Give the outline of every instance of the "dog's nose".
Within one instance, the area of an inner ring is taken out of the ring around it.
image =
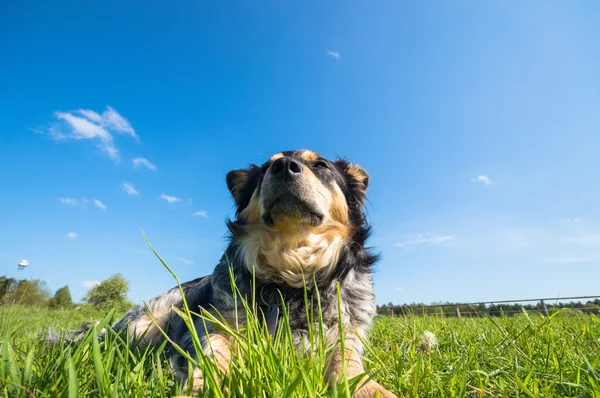
[[[281,157],[273,162],[271,166],[271,173],[276,177],[283,179],[290,179],[297,178],[301,175],[303,170],[302,166],[298,162],[291,158],[287,157]]]

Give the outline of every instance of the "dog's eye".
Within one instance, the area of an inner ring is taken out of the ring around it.
[[[317,169],[324,169],[328,168],[328,164],[326,162],[322,161],[318,161],[314,163],[313,167]]]
[[[264,173],[269,169],[270,165],[270,163],[266,163],[262,166],[261,171],[263,173]]]

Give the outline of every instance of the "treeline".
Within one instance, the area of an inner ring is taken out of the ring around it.
[[[480,316],[484,315],[497,316],[509,316],[526,311],[530,313],[535,312],[546,314],[546,310],[550,314],[565,308],[571,309],[590,314],[600,314],[600,299],[596,299],[585,303],[579,302],[563,302],[555,304],[545,304],[545,310],[541,302],[534,304],[494,304],[488,305],[484,304],[472,305],[468,305],[450,302],[429,304],[417,303],[398,305],[391,303],[385,304],[377,307],[377,313],[381,315],[394,316],[419,315],[433,315],[456,316],[460,313],[461,316]]]
[[[0,306],[15,305],[35,307],[64,308],[71,308],[82,305],[88,305],[100,309],[109,309],[116,308],[122,312],[135,306],[127,298],[129,282],[118,273],[106,279],[89,290],[81,303],[73,302],[69,287],[64,285],[53,294],[44,281],[38,279],[24,280],[16,280],[0,275]]]

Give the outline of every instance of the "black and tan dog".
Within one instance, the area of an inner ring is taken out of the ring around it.
[[[320,295],[322,321],[328,343],[332,348],[339,340],[338,311],[336,283],[340,283],[342,307],[340,311],[345,331],[345,354],[348,378],[364,373],[361,357],[364,348],[358,336],[364,338],[376,310],[371,267],[377,258],[363,246],[370,232],[364,214],[364,203],[369,177],[365,170],[344,160],[329,161],[313,151],[298,150],[279,153],[273,156],[261,167],[252,164],[248,169],[230,171],[225,179],[237,206],[236,219],[228,223],[230,243],[221,261],[210,275],[181,285],[190,309],[197,312],[199,307],[209,311],[216,311],[234,325],[234,298],[231,287],[230,266],[233,270],[235,282],[242,295],[250,295],[252,291],[261,292],[262,301],[274,303],[283,295],[288,309],[290,325],[296,346],[304,349],[308,343],[308,328],[305,308],[304,285],[306,280],[309,296],[317,288]],[[164,339],[157,325],[166,330],[171,340],[190,353],[194,352],[190,332],[181,319],[171,308],[182,306],[181,290],[174,288],[128,313],[113,326],[118,330],[128,329],[129,333],[151,344],[160,344]],[[229,368],[230,352],[229,339],[216,328],[206,328],[199,319],[197,329],[205,349],[205,354],[214,357],[220,369],[227,373]],[[342,352],[338,347],[333,352],[325,373],[330,383],[338,383],[342,372]],[[357,396],[371,396],[377,391],[384,397],[395,397],[375,381],[369,381],[357,392]],[[175,352],[172,358],[173,367],[183,377],[187,376],[187,362]],[[197,390],[204,382],[198,369],[194,373],[194,385]],[[256,281],[255,290],[250,289],[253,274]],[[265,311],[273,318],[271,307]]]

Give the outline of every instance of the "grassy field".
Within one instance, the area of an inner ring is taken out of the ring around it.
[[[508,318],[467,318],[411,317],[395,318],[379,317],[374,324],[368,345],[367,366],[375,379],[402,397],[452,397],[456,396],[501,397],[600,397],[600,319],[595,316],[563,311],[549,318],[524,314]],[[104,315],[88,311],[35,309],[14,307],[0,310],[0,331],[2,338],[0,373],[0,390],[5,397],[37,397],[78,396],[123,397],[127,396],[164,397],[189,393],[187,386],[176,382],[163,355],[164,347],[150,350],[130,349],[120,336],[109,332],[105,340],[97,340],[91,332],[78,344],[50,347],[41,337],[50,325],[60,330],[77,327],[84,321],[100,320],[108,323]],[[319,347],[311,357],[302,356],[291,348],[286,328],[282,327],[276,341],[265,338],[258,324],[249,324],[244,334],[235,334],[238,352],[231,366],[231,374],[222,381],[228,393],[223,393],[213,376],[208,376],[202,396],[261,396],[276,397],[349,396],[354,385],[342,385],[335,391],[329,390],[322,376],[326,352],[325,347]],[[422,342],[425,331],[431,331],[436,337],[438,342],[427,349]],[[210,361],[201,361],[198,365],[209,375],[216,375],[218,371]]]

